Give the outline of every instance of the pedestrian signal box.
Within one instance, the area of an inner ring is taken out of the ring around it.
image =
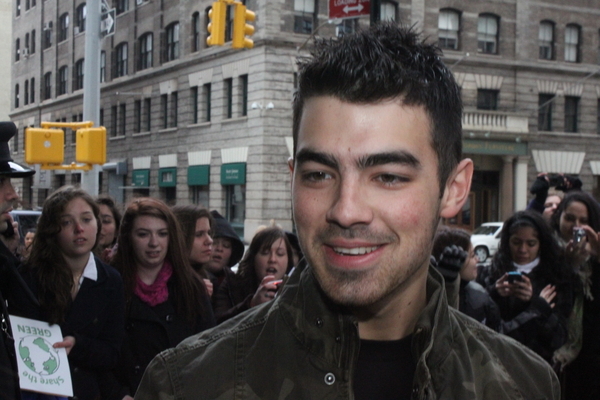
[[[104,164],[106,160],[106,129],[102,127],[93,127],[92,121],[68,123],[64,122],[41,122],[41,128],[26,128],[25,135],[25,161],[29,164],[41,164],[41,169],[91,170],[94,164]],[[75,129],[76,147],[75,162],[63,166],[64,158],[65,134],[63,130],[55,128],[66,128]]]
[[[25,135],[25,162],[29,164],[62,164],[64,157],[64,132],[62,129],[40,128],[26,128]]]
[[[88,164],[104,164],[106,161],[106,131],[105,127],[96,127],[94,128],[81,128],[76,131],[76,162]]]

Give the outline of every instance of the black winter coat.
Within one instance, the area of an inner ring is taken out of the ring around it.
[[[73,385],[74,399],[81,400],[94,400],[99,398],[101,388],[100,377],[105,371],[109,371],[117,365],[124,334],[124,311],[125,307],[123,283],[120,275],[116,270],[95,257],[98,274],[97,281],[85,278],[74,300],[67,309],[65,322],[60,324],[63,336],[75,336],[76,343],[68,355]],[[34,307],[30,304],[13,304],[9,308],[11,314],[34,319],[48,321],[38,307]],[[32,271],[21,271],[25,280],[33,292],[37,297],[38,285]]]
[[[174,301],[175,286],[170,280],[168,283],[169,299],[165,302],[152,307],[134,295],[127,307],[126,320],[126,337],[123,345],[121,358],[113,376],[111,394],[106,394],[106,398],[122,399],[125,394],[133,396],[141,380],[143,374],[147,366],[156,355],[164,350],[174,347],[188,337],[215,326],[215,321],[209,297],[205,296],[199,305],[202,309],[194,324],[190,324],[187,320],[176,313],[176,309]],[[120,387],[114,387],[117,381]]]

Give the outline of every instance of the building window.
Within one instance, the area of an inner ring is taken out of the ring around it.
[[[24,102],[23,100],[24,105],[28,105],[29,101],[29,81],[27,80],[25,80],[24,85]]]
[[[24,51],[24,55],[28,55],[29,51],[30,39],[30,34],[28,33],[27,32],[25,36]]]
[[[118,122],[118,108],[116,105],[111,107],[111,128],[110,135],[111,137],[115,137],[117,136]]]
[[[210,82],[208,83],[203,85],[203,89],[204,109],[204,121],[209,122],[211,121],[211,91],[212,91]]]
[[[225,107],[225,117],[229,119],[230,118],[232,118],[233,104],[233,90],[232,79],[230,78],[224,80]]]
[[[565,96],[565,132],[578,132],[578,109],[579,97],[571,96]]]
[[[43,49],[46,49],[52,46],[52,33],[53,25],[51,21],[45,24],[44,23],[43,36]]]
[[[200,26],[200,14],[196,11],[192,16],[192,52],[196,52],[200,50],[201,31]]]
[[[198,88],[199,87],[195,86],[190,88],[190,105],[192,113],[192,123],[195,124],[199,122],[198,119]]]
[[[46,100],[51,98],[52,94],[51,95],[52,83],[52,72],[48,72],[44,74],[44,83],[43,96],[43,100]]]
[[[597,134],[600,134],[600,99],[598,99],[597,102]]]
[[[124,103],[119,105],[119,118],[118,135],[121,136],[125,136],[126,132],[126,103],[125,105]]]
[[[240,78],[240,94],[241,116],[247,116],[248,93],[248,75],[241,75]]]
[[[141,131],[141,117],[142,107],[141,100],[135,100],[134,103],[134,133],[140,133]]]
[[[151,129],[151,116],[152,118],[151,109],[151,100],[150,98],[146,98],[145,100],[144,98],[144,106],[145,126],[145,131],[150,131]]]
[[[572,24],[567,26],[565,32],[565,61],[570,62],[579,62],[581,58],[580,57],[580,27]]]
[[[552,115],[554,98],[554,94],[539,94],[538,103],[538,131],[552,131]]]
[[[20,97],[19,90],[19,84],[16,84],[15,87],[15,95],[14,104],[14,108],[19,108],[19,95]]]
[[[497,54],[498,50],[497,43],[498,45],[499,22],[499,18],[493,15],[487,14],[483,14],[479,16],[478,23],[478,51],[487,54]]]
[[[178,123],[178,92],[172,92],[171,95],[171,110],[170,123],[170,127],[177,127]]]
[[[106,53],[105,51],[101,51],[100,58],[100,83],[102,83],[106,81]]]
[[[153,67],[153,37],[152,33],[146,33],[139,38],[139,42],[138,46],[139,50],[138,59],[138,70],[142,70]]]
[[[115,72],[114,77],[120,77],[128,75],[128,44],[125,42],[118,45],[115,49]]]
[[[209,206],[209,186],[207,185],[198,186],[194,185],[195,186],[190,186],[191,198],[192,204],[196,204],[208,208]]]
[[[60,16],[59,20],[58,37],[58,42],[61,42],[67,39],[68,35],[69,22],[69,18],[68,13],[65,13]]]
[[[458,48],[460,21],[460,14],[454,10],[440,10],[438,22],[438,44],[439,48],[457,50]]]
[[[336,25],[336,36],[339,37],[343,36],[343,35],[352,33],[356,31],[358,27],[358,18],[352,18],[350,19],[346,19],[342,20],[340,24]]]
[[[294,0],[294,33],[309,34],[313,32],[315,16],[315,0]]]
[[[381,1],[380,12],[380,20],[383,21],[396,21],[397,19],[397,7],[396,3],[391,2],[387,1],[383,1],[382,3]]]
[[[20,38],[17,38],[15,42],[15,62],[20,60]]]
[[[162,126],[163,130],[168,128],[168,96],[167,94],[163,94],[162,96],[161,94],[161,114]]]
[[[21,12],[21,2],[20,0],[16,0],[16,8],[15,6],[16,12],[16,16],[19,17]]]
[[[477,109],[484,110],[497,110],[498,102],[498,96],[499,92],[497,90],[481,89],[477,89]]]
[[[232,40],[233,30],[233,20],[234,14],[230,11],[234,8],[232,7],[227,7],[226,10],[226,17],[225,38],[225,42],[231,41]]]
[[[34,28],[31,33],[31,37],[30,50],[30,54],[34,54],[36,50],[36,31]]]
[[[113,3],[115,6],[117,15],[129,10],[129,0],[117,0]]]
[[[74,92],[76,90],[83,89],[84,75],[84,59],[79,59],[75,64],[75,74],[73,82],[73,88]]]
[[[539,59],[552,60],[554,57],[554,23],[550,21],[541,21],[539,29]]]
[[[68,71],[68,66],[64,66],[59,69],[58,73],[57,92],[57,96],[59,96],[67,93]]]
[[[245,217],[245,185],[225,185],[226,193],[226,218],[231,224],[241,238],[243,235],[243,229]]]
[[[104,126],[104,110],[102,107],[99,112],[99,126]]]
[[[179,23],[175,22],[166,27],[166,37],[165,60],[168,62],[179,58]]]
[[[82,3],[77,7],[76,12],[75,30],[75,34],[80,33],[85,31],[86,13],[86,3]]]
[[[31,78],[30,83],[30,102],[32,105],[35,101],[35,78]]]

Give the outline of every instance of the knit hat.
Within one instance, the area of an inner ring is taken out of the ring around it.
[[[238,263],[241,259],[245,251],[244,245],[235,231],[228,221],[215,210],[212,210],[211,214],[214,220],[212,229],[213,233],[213,239],[220,238],[227,238],[231,240],[232,244],[232,253],[227,266],[231,267]]]
[[[11,157],[8,142],[17,132],[16,125],[12,122],[8,121],[6,122],[0,122],[0,176],[9,177],[26,177],[35,174],[35,170],[15,163]]]

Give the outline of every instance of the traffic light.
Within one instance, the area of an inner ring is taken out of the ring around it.
[[[94,128],[81,128],[76,131],[76,155],[75,159],[77,163],[92,164],[104,164],[106,161],[106,131],[105,127],[96,127]]]
[[[39,128],[33,128],[27,127],[25,133],[25,162],[29,164],[62,164],[64,157],[64,145],[65,135],[63,129]]]
[[[248,21],[253,22],[256,17],[255,13],[247,9],[245,5],[239,2],[234,2],[234,16],[233,29],[232,48],[238,49],[245,48],[253,48],[253,41],[245,36],[254,34],[255,29],[252,25],[245,23]]]
[[[207,31],[211,34],[208,36],[206,41],[209,46],[219,45],[220,46],[224,44],[225,40],[225,31],[226,23],[225,25],[226,18],[227,4],[221,1],[217,1],[212,3],[212,7],[209,11],[208,15],[210,22],[207,27]]]

